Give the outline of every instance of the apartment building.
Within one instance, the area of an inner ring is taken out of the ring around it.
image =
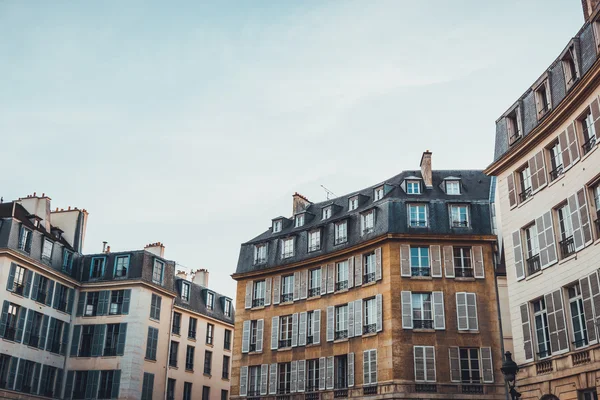
[[[229,381],[221,375],[198,374],[202,364],[226,370],[220,362],[231,351],[224,343],[226,337],[232,338],[234,313],[230,299],[208,289],[208,271],[197,271],[205,286],[200,285],[197,278],[190,281],[175,276],[175,262],[164,258],[164,245],[155,242],[141,250],[112,253],[108,247],[102,253],[87,255],[81,254],[87,220],[87,211],[75,209],[50,211],[50,198],[35,195],[0,205],[0,275],[7,288],[1,291],[2,312],[0,319],[0,393],[3,398],[124,399],[198,399],[215,400],[228,398]],[[174,330],[176,315],[182,324],[190,325],[185,343],[188,349],[185,368],[171,367],[171,343],[180,337]],[[214,338],[213,344],[195,343],[190,323],[193,319],[200,333],[210,323]],[[215,355],[206,360],[207,348]]]
[[[235,337],[232,379],[232,398],[323,399],[344,398],[503,399],[505,392],[500,368],[502,343],[499,324],[494,265],[495,237],[492,233],[490,201],[491,179],[480,171],[431,171],[431,152],[424,152],[419,170],[403,172],[381,183],[341,197],[314,204],[298,194],[293,195],[293,216],[273,218],[270,229],[241,246],[237,270],[233,276],[237,283],[237,303],[236,330],[243,333]]]
[[[600,315],[599,247],[600,231],[600,154],[597,149],[600,126],[600,64],[597,60],[600,47],[600,23],[596,1],[583,0],[585,23],[573,38],[569,39],[563,51],[524,94],[496,121],[496,140],[494,161],[485,172],[497,177],[500,229],[504,239],[511,320],[515,359],[521,368],[517,383],[523,399],[597,399],[597,382],[600,377],[599,319]]]

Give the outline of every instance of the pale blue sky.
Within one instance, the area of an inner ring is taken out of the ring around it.
[[[114,250],[138,249],[148,242],[161,241],[166,244],[166,256],[192,268],[209,268],[213,288],[232,297],[235,290],[229,275],[235,271],[240,244],[268,228],[272,217],[291,214],[291,196],[296,190],[315,202],[326,199],[321,183],[339,196],[386,179],[405,169],[417,169],[422,150],[432,150],[434,169],[485,168],[493,158],[494,122],[542,73],[584,23],[580,0],[426,1],[161,1],[0,1],[0,118],[1,152],[5,168],[0,193],[7,201],[36,191],[50,194],[54,207],[78,206],[90,211],[85,252],[98,252],[106,239]]]

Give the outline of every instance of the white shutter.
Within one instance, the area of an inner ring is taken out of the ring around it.
[[[329,356],[326,360],[327,360],[326,370],[326,389],[333,389],[334,387],[334,358],[333,356]]]
[[[348,265],[348,288],[352,288],[354,285],[354,257],[350,257],[347,261]]]
[[[273,304],[278,304],[280,303],[281,285],[281,276],[276,276],[274,277],[273,278]]]
[[[265,320],[261,319],[257,321],[257,327],[256,348],[256,352],[262,352],[263,350],[263,346],[264,326],[264,321]]]
[[[466,293],[462,292],[458,292],[456,295],[456,302],[457,318],[458,330],[469,330],[469,325],[467,307]]]
[[[412,295],[410,291],[401,291],[402,319],[402,325],[403,329],[413,329],[412,306]]]
[[[567,332],[562,296],[562,288],[551,293],[545,295],[545,299],[547,311],[548,324],[550,333],[550,340],[551,348],[553,353],[561,353],[569,350],[569,346]]]
[[[335,288],[335,264],[331,263],[327,265],[327,293],[333,293]]]
[[[459,347],[449,347],[450,371],[451,382],[460,382],[461,380],[460,362],[459,353]]]
[[[269,306],[271,304],[272,290],[272,278],[270,277],[265,279],[265,297],[264,302],[265,306]]]
[[[377,294],[375,300],[376,298],[376,332],[381,332],[383,329],[383,307],[382,294]]]
[[[326,266],[322,266],[321,269],[321,280],[320,295],[323,295],[327,293],[327,268]]]
[[[533,353],[533,348],[531,330],[528,304],[527,303],[520,305],[520,311],[522,328],[523,336],[523,345],[525,356],[525,361],[533,361],[534,358]]]
[[[362,285],[362,269],[363,271],[362,262],[363,256],[364,255],[360,254],[354,257],[354,266],[355,272],[354,285],[358,286]]]
[[[298,301],[300,298],[300,286],[301,276],[300,271],[296,271],[298,272],[294,272],[293,277],[294,282],[293,287],[293,301]]]
[[[242,353],[248,353],[249,351],[250,328],[251,321],[247,320],[243,322],[242,345]]]
[[[538,234],[539,251],[541,268],[544,269],[558,261],[552,216],[552,211],[549,211],[536,219],[536,227]]]
[[[347,356],[347,381],[348,387],[353,387],[354,385],[354,353],[348,353]]]
[[[410,277],[411,275],[410,256],[410,245],[406,245],[402,244],[400,250],[400,262],[401,276],[406,277]]]
[[[274,316],[276,317],[272,317],[271,334],[271,350],[277,350],[278,348],[279,325],[279,316]]]
[[[431,261],[431,277],[442,277],[442,266],[441,253],[441,249],[440,245],[430,245]]]
[[[451,246],[443,246],[443,254],[444,270],[446,278],[454,278],[455,276],[454,264],[453,251],[453,247]]]
[[[354,336],[362,336],[363,332],[362,309],[363,305],[363,301],[364,300],[360,299],[354,301]]]
[[[299,315],[299,326],[298,345],[301,346],[305,346],[306,344],[307,330],[307,312],[301,312]]]
[[[267,395],[268,389],[268,373],[269,365],[267,364],[262,364],[261,367],[261,377],[260,394],[264,396],[265,395]]]
[[[308,270],[302,270],[300,276],[301,276],[300,289],[300,299],[305,299],[307,298],[308,288]]]
[[[363,353],[363,385],[368,385],[371,383],[370,380],[370,358],[371,350],[364,350]]]
[[[326,358],[324,357],[320,357],[319,360],[319,390],[325,390],[325,384],[326,378],[325,380],[326,372]]]
[[[305,390],[305,368],[306,360],[298,360],[298,384],[297,391],[300,392],[304,392]]]
[[[291,360],[291,377],[290,392],[294,394],[297,390],[298,371],[297,366],[297,360],[293,360],[292,362]]]
[[[313,313],[313,344],[320,344],[320,340],[321,332],[320,334],[321,320],[321,310],[315,310]]]
[[[467,305],[467,309],[469,330],[478,330],[478,321],[476,295],[475,293],[467,293],[466,295]]]
[[[370,352],[370,370],[371,376],[370,383],[372,384],[376,384],[378,380],[377,361],[377,349],[372,349]]]
[[[277,390],[277,363],[272,363],[270,366],[270,370],[269,389],[269,394],[276,394]]]
[[[435,354],[435,347],[431,346],[425,346],[424,350],[425,358],[425,365],[426,379],[431,382],[435,382],[436,380]]]
[[[521,243],[521,232],[522,231],[518,230],[512,233],[513,247],[514,262],[516,275],[517,280],[521,280],[525,278],[525,273],[523,255]]]
[[[298,313],[294,313],[292,316],[292,340],[291,338],[292,347],[297,347],[298,343]]]
[[[247,392],[248,374],[248,367],[243,365],[240,369],[240,396],[247,396]]]
[[[424,352],[425,348],[424,346],[413,346],[414,358],[414,374],[416,382],[422,382],[426,381],[425,368],[425,356]]]
[[[354,326],[355,328],[354,321],[354,315],[355,317],[354,308],[354,302],[352,301],[347,304],[347,311],[348,313],[347,318],[348,338],[350,338],[354,336]]]
[[[594,311],[593,307],[592,296],[590,286],[590,278],[596,279],[594,274],[584,277],[579,280],[580,284],[581,293],[586,327],[587,331],[588,340],[590,344],[596,342],[596,331]]]
[[[443,297],[443,292],[437,291],[432,293],[433,303],[434,324],[434,328],[438,330],[444,330],[445,328],[444,302]]]
[[[326,340],[329,341],[333,341],[334,339],[334,314],[335,310],[334,306],[328,306],[327,309],[327,325]]]
[[[252,297],[253,281],[248,281],[246,284],[245,303],[245,309],[250,309],[252,306]]]
[[[492,352],[490,347],[481,347],[481,354],[482,368],[483,382],[485,383],[494,383],[493,373]]]
[[[472,249],[473,253],[474,265],[474,277],[477,278],[481,278],[481,279],[485,278],[484,262],[483,253],[483,246],[474,246]]]
[[[375,257],[376,261],[375,268],[375,277],[376,281],[381,280],[382,278],[382,249],[378,247],[375,251]]]
[[[589,276],[591,294],[594,311],[594,315],[596,319],[600,318],[600,284],[598,278],[598,274],[599,273],[595,272]],[[598,339],[600,342],[600,332],[597,332]]]
[[[575,247],[576,250],[580,250],[585,246],[585,242],[583,238],[583,234],[581,228],[581,224],[577,202],[577,198],[576,194],[571,195],[573,196],[568,197],[568,203],[573,232],[572,234]]]
[[[591,224],[586,197],[586,193],[587,189],[583,188],[577,192],[577,200],[579,210],[579,214],[581,223],[581,227],[583,238],[585,244],[590,243],[593,241],[592,227]],[[598,121],[600,125],[600,118]]]

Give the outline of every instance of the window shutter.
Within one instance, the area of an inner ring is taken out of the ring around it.
[[[272,288],[272,278],[270,277],[265,279],[265,297],[264,302],[265,306],[269,306],[271,304]],[[252,297],[252,296],[253,295],[249,296]]]
[[[571,158],[569,150],[569,146],[567,138],[567,131],[565,130],[559,134],[559,143],[561,151],[562,157],[563,169],[566,169],[571,163]]]
[[[260,394],[263,395],[267,395],[268,389],[268,383],[269,365],[267,364],[262,364],[261,367],[261,373]]]
[[[19,318],[14,341],[18,343],[20,343],[22,338],[25,325],[27,309],[25,307],[21,307],[18,314],[18,318]],[[47,330],[47,326],[46,324],[46,328]]]
[[[298,313],[294,313],[292,316],[292,336],[291,340],[292,344],[292,347],[297,347],[298,343]]]
[[[7,322],[7,316],[9,305],[9,303],[6,299],[3,303],[3,305],[2,312],[0,322],[0,336],[4,337],[5,335],[6,328]]]
[[[363,332],[362,308],[363,304],[363,301],[364,300],[360,299],[354,301],[354,335],[355,337],[360,336],[362,336]],[[348,328],[352,330],[352,327]]]
[[[264,319],[260,319],[258,320],[257,321],[257,327],[256,348],[256,352],[262,352],[263,350],[264,327]],[[249,334],[250,336],[250,331]]]
[[[483,247],[481,246],[474,246],[472,249],[474,257],[474,277],[483,279],[485,276],[484,264]]]
[[[575,121],[567,127],[567,137],[571,159],[572,164],[579,160],[579,147],[577,141],[577,136],[575,128]]]
[[[546,170],[544,160],[544,153],[545,152],[541,151],[537,153],[535,157],[537,170],[536,172],[537,176],[538,187],[540,188],[546,185],[547,181],[546,174]]]
[[[512,173],[508,175],[507,180],[508,192],[509,202],[509,206],[512,207],[516,205],[517,203],[517,197],[515,187],[514,176]]]
[[[25,275],[26,277],[25,285],[23,295],[26,299],[28,297],[30,293],[33,275],[34,274],[33,271],[27,270]]]
[[[60,354],[64,356],[66,355],[67,347],[69,342],[70,324],[68,323],[63,323],[62,340],[60,351]]]
[[[325,386],[326,366],[326,361],[325,357],[320,357],[319,360],[319,390],[325,390]]]
[[[586,200],[585,189],[582,189],[577,192],[577,201],[579,210],[579,214],[584,243],[587,244],[594,240],[593,238],[590,219],[588,211],[588,206]],[[598,122],[600,123],[600,119]]]
[[[573,229],[573,238],[576,251],[584,248],[584,242],[579,215],[579,212],[577,204],[577,197],[574,193],[574,195],[568,197],[568,203],[571,221]]]
[[[76,316],[82,316],[83,314],[84,309],[86,300],[87,292],[80,292],[78,296],[78,302],[76,312]]]
[[[414,346],[414,364],[415,382],[422,382],[426,381],[425,368],[425,346]]]
[[[130,307],[131,297],[131,289],[125,289],[123,295],[122,314],[124,315],[128,315]]]
[[[410,277],[411,275],[410,258],[410,245],[406,245],[402,244],[400,250],[400,254],[401,258],[400,260],[401,276],[406,277]]]
[[[320,344],[320,340],[321,332],[320,334],[321,320],[321,310],[315,310],[313,313],[313,344]]]
[[[244,320],[243,323],[242,344],[242,353],[248,353],[249,351],[250,330],[250,326],[251,322],[250,320]]]
[[[280,303],[281,281],[281,276],[277,276],[273,277],[273,284],[272,288],[273,294],[273,304],[278,304]]]
[[[8,280],[6,288],[8,291],[12,291],[13,289],[15,272],[16,270],[16,265],[15,263],[11,263]]]
[[[453,251],[453,247],[451,246],[444,246],[443,249],[444,262],[444,266],[445,274],[446,278],[455,278],[454,264]]]
[[[377,294],[376,297],[376,331],[380,333],[383,329],[383,309],[382,294]]]
[[[50,318],[49,323],[49,328],[48,337],[52,338],[60,332],[56,332],[57,328],[57,320],[54,318]],[[27,327],[25,332],[25,336],[23,340],[24,345],[29,343],[30,326],[29,328],[29,319],[27,322]],[[45,349],[50,352],[52,345],[52,341],[48,339]],[[29,334],[28,332],[29,329]]]
[[[69,314],[73,314],[72,313],[74,302],[75,289],[69,288],[68,291],[68,298],[67,311]],[[126,292],[129,291],[130,293],[130,289],[128,289],[124,291]],[[128,304],[127,304],[128,306],[130,305]]]
[[[81,329],[81,325],[75,325],[74,327],[72,341],[71,339],[70,357],[76,357],[78,356],[78,352],[80,339]]]
[[[329,356],[328,358],[327,356],[327,361],[326,382],[326,389],[333,389],[334,387],[334,358],[333,356]]]
[[[38,348],[43,350],[45,348],[47,337],[48,330],[49,326],[50,318],[47,314],[43,316],[43,321],[40,333],[40,337],[38,345]]]
[[[300,298],[300,282],[301,278],[299,270],[293,273],[293,281],[294,279],[293,288],[293,301],[298,301]]]
[[[441,250],[440,245],[430,245],[431,259],[431,273],[432,277],[442,277],[442,269],[441,254]]]
[[[15,357],[11,357],[10,360],[10,367],[7,385],[7,389],[12,389],[14,384],[17,371],[17,365],[19,361],[19,358]]]
[[[364,386],[369,385],[371,384],[370,379],[370,358],[371,350],[364,350],[363,353],[363,384]]]
[[[26,326],[23,338],[23,344],[24,344],[28,345],[30,340],[31,333],[33,321],[34,314],[33,310],[30,310],[27,316],[26,322]]]
[[[297,391],[300,392],[304,392],[305,390],[305,367],[306,361],[304,360],[298,360],[298,384]]]
[[[252,307],[252,297],[253,281],[248,281],[246,284],[245,304],[245,309],[248,309]]]
[[[595,278],[594,274],[579,279],[580,285],[586,326],[588,339],[590,343],[596,342],[596,330],[595,323],[594,312],[591,293],[590,286],[590,278]]]
[[[490,347],[481,347],[481,359],[482,363],[483,383],[494,383],[493,373],[492,352]]]
[[[326,266],[322,266],[321,269],[321,280],[320,295],[323,295],[327,293],[327,268]]]
[[[274,316],[276,317],[272,317],[271,332],[271,350],[277,350],[278,346],[278,338],[279,332],[278,334],[279,324],[279,316]]]
[[[42,373],[40,383],[40,392],[43,396],[43,391],[47,384],[48,376],[48,371],[50,367],[49,365],[44,365],[42,369]],[[35,391],[34,389],[34,393],[36,393]],[[67,397],[68,399],[68,394]]]
[[[354,278],[355,274],[354,269],[354,257],[350,257],[347,261],[348,265],[348,288],[350,288],[354,287]]]
[[[93,399],[97,398],[98,386],[98,384],[100,372],[99,370],[92,370],[87,372],[88,376],[86,390],[86,399]]]
[[[300,289],[300,298],[302,299],[306,299],[308,294],[308,270],[302,270],[300,276],[301,276]]]
[[[274,363],[270,364],[270,370],[269,389],[269,394],[276,394],[277,390],[277,363]]]
[[[590,105],[590,106],[594,128],[595,132],[600,132],[600,110],[598,104],[598,99],[594,99]]]
[[[37,300],[38,293],[39,289],[39,284],[40,276],[39,274],[35,274],[35,276],[33,279],[33,285],[31,299],[33,300]]]
[[[381,247],[375,250],[375,257],[376,261],[375,276],[376,281],[382,279],[382,251]]]
[[[535,155],[530,159],[528,160],[528,164],[530,171],[531,186],[532,192],[536,192],[539,187],[540,186],[538,180],[538,169],[536,163],[536,157]]]
[[[45,300],[45,304],[48,306],[51,306],[53,297],[54,287],[55,282],[51,280],[48,280],[47,287],[47,295]]]
[[[443,297],[443,291],[436,291],[432,293],[433,302],[434,324],[434,328],[437,330],[444,330],[445,328],[444,302]]]
[[[327,265],[327,293],[332,293],[334,292],[335,284],[335,264],[331,263]]]
[[[526,303],[520,305],[521,322],[522,326],[523,340],[524,351],[525,357],[525,361],[532,361],[534,357],[533,356],[533,348],[531,332],[531,326],[530,322],[528,304]]]
[[[73,388],[75,371],[71,370],[67,372],[67,375],[65,385],[65,399],[70,399],[72,394]]]
[[[521,280],[525,278],[525,274],[524,265],[523,255],[521,243],[521,232],[522,231],[518,230],[512,233],[513,245],[514,262],[517,280]]]
[[[108,313],[108,308],[110,296],[110,291],[108,290],[102,290],[104,291],[100,291],[99,295],[98,308],[98,315],[107,315]]]
[[[461,380],[460,366],[459,353],[459,347],[449,347],[450,370],[450,378],[452,382],[460,382]]]
[[[402,315],[402,325],[403,329],[413,329],[412,306],[412,295],[410,291],[401,291]]]
[[[290,392],[294,394],[297,390],[298,371],[297,368],[297,360],[292,360],[290,364],[291,364],[291,377]]]
[[[558,260],[552,218],[552,212],[549,211],[536,219],[536,228],[538,232],[538,240],[540,251],[540,262],[542,269],[547,267],[557,262]]]
[[[299,326],[298,345],[301,346],[305,346],[306,344],[307,328],[307,312],[301,312],[299,315]]]
[[[363,255],[361,254],[354,256],[354,270],[355,274],[354,283],[355,286],[359,286],[362,285],[363,273],[363,267],[362,265]]]
[[[127,330],[127,323],[121,323],[119,326],[119,334],[117,340],[117,355],[124,355],[124,351],[126,342]],[[68,326],[66,326],[66,329],[68,329]]]
[[[31,381],[31,383],[32,393],[37,393],[38,391],[40,374],[41,370],[42,364],[35,362],[37,363],[34,363],[33,371],[33,375]]]
[[[93,338],[92,351],[91,353],[92,357],[97,357],[102,355],[102,351],[104,343],[104,337],[105,333],[106,325],[95,325],[94,328]]]
[[[114,370],[112,387],[111,388],[111,397],[117,399],[119,398],[120,386],[121,374],[121,370]]]
[[[424,346],[425,364],[425,371],[428,382],[429,381],[435,382],[436,380],[435,352],[435,346]]]
[[[246,366],[241,366],[240,369],[240,396],[247,396],[247,389],[248,371],[248,367]]]
[[[545,295],[545,300],[547,309],[548,325],[549,325],[551,349],[554,354],[569,350],[568,338],[566,330],[566,324],[563,310],[563,306],[561,292],[562,288],[551,293]]]
[[[328,342],[334,340],[334,314],[335,310],[334,306],[328,306],[327,309],[327,326],[326,339]]]
[[[354,301],[350,301],[347,305],[347,320],[346,318],[347,324],[348,338],[350,338],[354,336],[355,319],[354,306]]]
[[[348,387],[353,387],[354,385],[354,353],[348,353],[347,356],[348,365],[347,366],[347,381]]]
[[[476,293],[466,293],[467,307],[468,320],[469,330],[478,330],[478,319],[477,310]]]
[[[600,286],[598,278],[598,272],[593,272],[589,277],[591,296],[596,318],[600,318]],[[598,339],[600,340],[600,336]]]
[[[456,295],[457,322],[458,326],[458,330],[469,330],[469,322],[467,310],[467,304],[466,293],[462,292],[458,292]]]

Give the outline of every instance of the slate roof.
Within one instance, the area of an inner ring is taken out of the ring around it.
[[[175,304],[180,307],[208,316],[229,324],[234,324],[235,316],[234,304],[231,298],[218,293],[213,290],[183,279],[175,276],[174,289],[178,294],[175,300]],[[189,302],[186,302],[181,299],[181,283],[184,281],[190,283],[190,298]],[[207,290],[214,294],[214,306],[213,310],[208,310],[206,306],[206,299],[205,294]],[[226,317],[224,311],[225,299],[232,301],[231,302],[231,317]]]

